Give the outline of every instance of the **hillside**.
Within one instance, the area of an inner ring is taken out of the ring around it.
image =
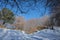
[[[46,29],[40,31],[34,32],[36,33],[28,34],[24,33],[24,31],[15,30],[5,29],[1,29],[0,27],[0,40],[60,40],[60,30],[59,32],[55,30],[54,32],[54,30]]]

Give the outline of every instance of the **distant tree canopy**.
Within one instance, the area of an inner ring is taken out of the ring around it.
[[[47,27],[48,28],[55,29],[52,27],[57,26],[55,27],[60,27],[60,12],[58,13],[52,13],[49,18],[49,20],[45,22],[45,24]]]
[[[14,16],[13,12],[10,10],[6,8],[3,8],[0,12],[0,20],[3,20],[5,24],[6,23],[13,23],[15,17]]]
[[[60,26],[60,13],[53,13],[51,17],[51,22],[53,22],[55,26]]]

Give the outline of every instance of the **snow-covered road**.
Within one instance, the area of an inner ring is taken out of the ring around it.
[[[24,32],[17,30],[4,29],[1,29],[0,27],[0,40],[60,40],[60,32],[54,31],[49,29],[45,29],[31,34],[25,34]]]

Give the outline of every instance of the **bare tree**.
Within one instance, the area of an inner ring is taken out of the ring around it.
[[[24,23],[25,25],[24,20],[24,18],[22,17],[17,17],[16,16],[15,21],[13,25],[17,28],[15,29],[23,30],[24,28]]]

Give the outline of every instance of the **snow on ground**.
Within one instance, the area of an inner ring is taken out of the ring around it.
[[[59,35],[60,32],[48,29],[45,29],[31,34],[26,34],[24,31],[16,30],[4,29],[0,28],[0,40],[60,40],[60,33]]]
[[[43,29],[45,30],[41,30],[39,33],[39,31],[33,34],[32,33],[32,37],[36,37],[37,38],[36,36],[38,36],[38,38],[41,37],[48,38],[46,39],[53,40],[60,40],[60,32],[53,30],[47,29]]]

